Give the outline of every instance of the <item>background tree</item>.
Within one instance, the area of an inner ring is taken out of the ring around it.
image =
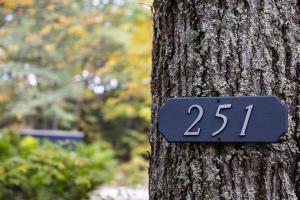
[[[0,199],[78,199],[87,198],[93,189],[104,183],[108,184],[113,181],[113,188],[122,185],[147,184],[148,150],[147,134],[149,130],[151,98],[150,94],[151,48],[151,13],[149,8],[132,0],[0,0]],[[30,138],[18,138],[18,129],[33,129],[76,130],[85,132],[85,140],[80,144],[71,148]]]
[[[118,156],[124,160],[130,159],[130,152],[134,147],[147,146],[147,132],[150,119],[150,81],[149,77],[151,65],[151,31],[147,31],[151,28],[150,10],[133,1],[100,1],[86,0],[82,1],[66,0],[59,1],[55,0],[18,0],[14,1],[6,0],[0,0],[1,12],[3,16],[3,24],[0,32],[0,128],[11,126],[23,128],[79,130],[86,132],[86,141],[91,142],[97,139],[103,139],[109,141],[118,151]]]
[[[226,199],[300,199],[299,168],[299,64],[300,46],[298,13],[299,4],[296,0],[279,1],[259,0],[233,1],[229,0],[223,1],[179,1],[155,0],[154,5],[154,29],[152,85],[152,123],[150,137],[151,148],[150,177],[150,199],[207,199],[211,200]],[[279,144],[188,144],[168,143],[157,130],[158,111],[162,104],[171,96],[228,96],[252,95],[276,95],[289,106],[289,131],[287,135],[281,138]]]

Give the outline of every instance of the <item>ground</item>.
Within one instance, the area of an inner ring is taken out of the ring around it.
[[[148,190],[146,186],[129,187],[123,186],[114,187],[112,186],[102,186],[95,190],[92,194],[90,200],[148,200],[149,198],[148,194]]]

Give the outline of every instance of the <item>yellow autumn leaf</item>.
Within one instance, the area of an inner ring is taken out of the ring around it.
[[[22,165],[18,167],[18,171],[22,173],[26,173],[28,170],[28,166],[24,165]]]
[[[101,15],[98,16],[88,17],[85,18],[83,23],[88,25],[93,24],[99,24],[104,21],[104,17]]]
[[[149,121],[150,121],[151,117],[151,112],[150,108],[146,107],[144,107],[140,109],[138,113],[139,115],[140,116],[144,118]]]
[[[108,59],[108,60],[103,67],[97,69],[95,73],[98,74],[103,74],[108,73],[114,69],[117,65],[117,62],[118,64],[121,60],[119,59],[124,56],[114,55],[116,54],[111,54]]]
[[[52,3],[53,4],[49,4],[46,8],[48,11],[54,11],[55,9],[55,7],[56,5]]]
[[[17,0],[18,4],[21,5],[25,6],[29,6],[33,5],[33,0]]]
[[[8,57],[7,53],[4,51],[2,51],[4,50],[0,48],[0,61],[6,61]],[[1,93],[0,95],[0,103],[1,101]]]
[[[132,27],[128,24],[123,24],[119,26],[121,27],[120,28],[124,30],[128,30]]]
[[[66,166],[62,163],[58,163],[57,168],[58,166],[58,169],[62,170],[66,169]]]
[[[44,46],[44,48],[47,52],[51,52],[53,49],[54,51],[55,45],[51,44],[48,44]]]
[[[79,25],[73,25],[75,26],[71,26],[68,30],[68,33],[72,35],[74,35],[78,37],[82,37],[86,35],[87,33],[83,26]]]
[[[8,50],[11,51],[15,52],[19,50],[19,48],[20,48],[18,44],[12,44],[8,46]]]
[[[6,10],[10,10],[14,8],[16,6],[16,2],[4,0],[5,1],[1,2],[0,3],[4,5],[4,7]]]
[[[74,162],[75,166],[82,167],[86,166],[85,165],[85,162],[81,160],[76,159]]]
[[[42,28],[40,32],[42,36],[43,35],[46,35],[48,33],[50,33],[48,32],[52,29],[52,25],[50,24],[51,25],[47,25]]]
[[[85,90],[83,96],[84,94],[84,98],[87,99],[92,99],[94,97],[94,93],[89,90]]]
[[[0,102],[4,102],[9,100],[9,95],[5,94],[6,93],[2,93],[1,95],[0,93]]]
[[[3,37],[7,36],[8,35],[13,34],[11,33],[15,30],[11,29],[7,28],[8,29],[3,28],[1,29],[0,30],[0,38]]]
[[[113,107],[114,106],[117,104],[118,100],[114,98],[108,98],[106,102],[106,105],[109,106]]]
[[[16,116],[17,119],[20,120],[23,118],[23,114],[21,113],[17,113]]]
[[[5,6],[3,7],[7,10],[9,10],[13,9],[18,6],[32,6],[33,4],[33,0],[0,0],[0,4],[3,5]]]
[[[70,25],[72,21],[70,18],[64,16],[60,16],[58,19],[59,22],[65,25]]]
[[[15,123],[14,123],[10,125],[11,128],[16,130],[25,129],[32,129],[33,127],[21,124]]]
[[[25,137],[21,142],[20,145],[23,149],[36,148],[38,145],[38,140],[30,136]]]
[[[29,15],[33,17],[34,16],[36,15],[36,10],[34,9],[30,9],[29,11]]]

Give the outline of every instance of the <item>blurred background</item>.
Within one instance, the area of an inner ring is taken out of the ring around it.
[[[139,2],[132,0],[0,0],[0,200],[27,200],[128,199],[147,199],[147,185],[149,150],[147,134],[150,122],[150,106],[151,100],[150,89],[151,53],[152,28],[151,21],[151,2]]]

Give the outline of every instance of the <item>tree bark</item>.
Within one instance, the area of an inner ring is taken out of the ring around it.
[[[300,28],[298,19],[299,1],[293,0],[154,0],[154,27],[153,50],[152,91],[152,118],[150,135],[151,153],[150,167],[149,171],[150,177],[149,187],[151,200],[175,200],[179,199],[200,200],[226,200],[259,199],[278,200],[285,199],[289,200],[300,199],[299,168],[299,142],[300,64]],[[158,111],[162,104],[170,97],[203,96],[255,96],[276,95],[289,107],[289,132],[276,144],[206,144],[168,143],[158,131]]]

